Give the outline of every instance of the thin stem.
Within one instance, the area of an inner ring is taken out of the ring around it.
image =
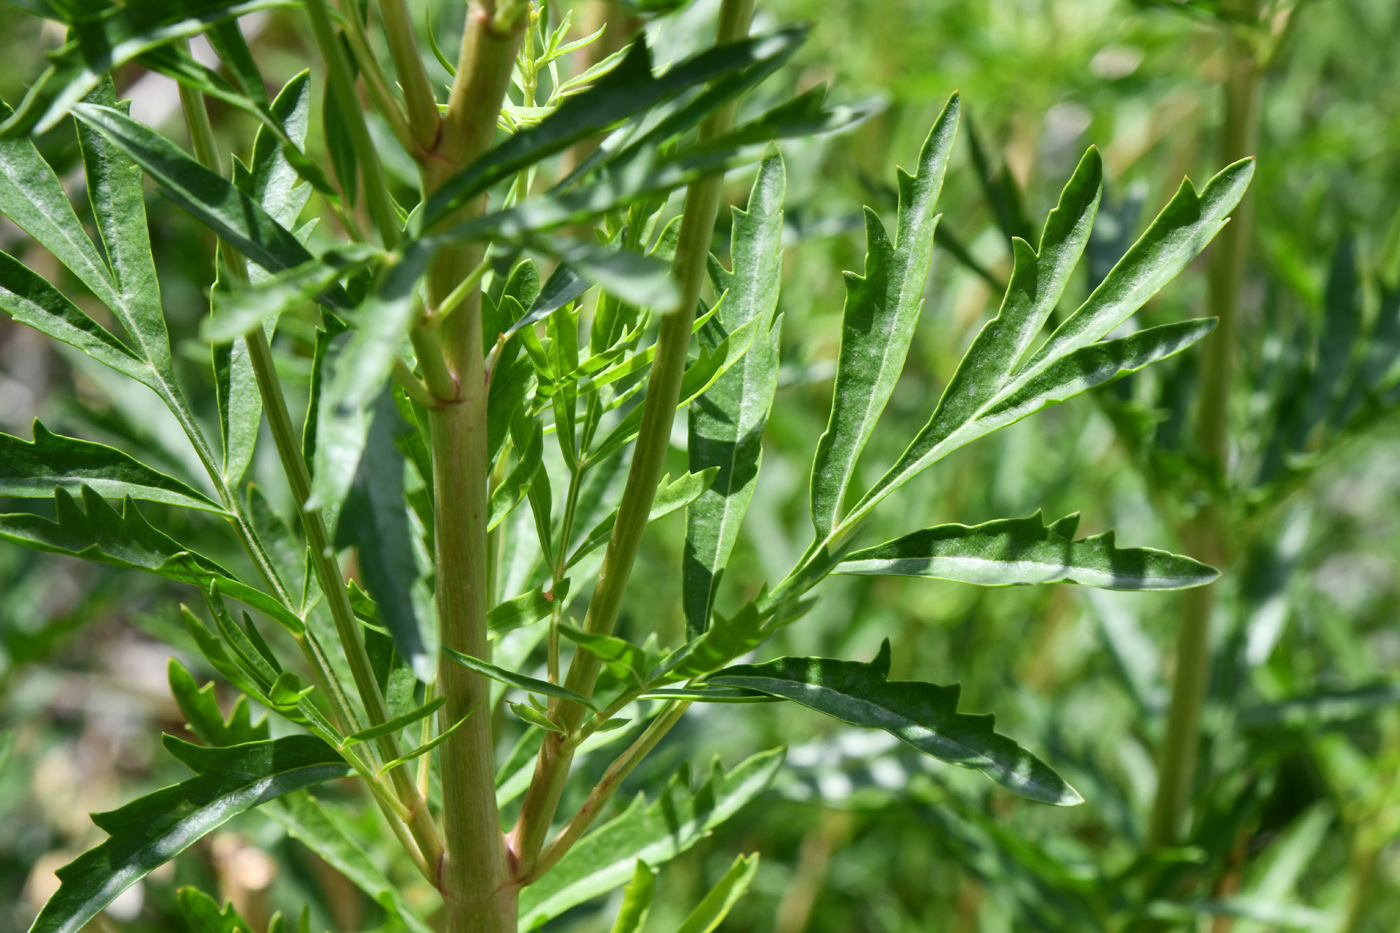
[[[306,0],[305,5],[317,44],[327,64],[329,75],[363,178],[365,191],[371,214],[385,247],[391,249],[398,241],[400,228],[397,214],[382,165],[362,113],[356,105],[355,82],[343,48],[335,31],[325,0]]]
[[[485,255],[475,267],[442,301],[439,305],[433,308],[431,314],[424,322],[425,327],[439,327],[479,285],[491,267],[490,257]]]
[[[1198,754],[1202,710],[1209,671],[1209,624],[1219,584],[1188,590],[1181,598],[1181,626],[1177,644],[1173,690],[1169,707],[1166,734],[1160,751],[1158,786],[1149,829],[1149,844],[1155,847],[1172,845],[1179,837],[1191,795]],[[1220,323],[1206,345],[1199,405],[1198,448],[1219,476],[1223,475],[1228,455],[1228,413],[1233,380],[1238,304],[1250,236],[1253,196],[1248,193],[1215,243],[1209,278],[1209,307]],[[1254,50],[1247,37],[1235,32],[1229,40],[1228,58],[1230,70],[1225,85],[1226,108],[1221,156],[1227,164],[1252,154],[1257,133],[1259,69]],[[1184,534],[1185,543],[1203,560],[1220,567],[1227,561],[1226,520],[1230,504],[1216,495],[1203,505]],[[1236,7],[1247,16],[1257,14],[1258,0],[1239,0]]]
[[[583,627],[589,633],[611,634],[617,620],[660,479],[669,442],[723,182],[722,173],[692,183],[687,193],[672,273],[680,285],[680,307],[662,317],[643,409],[642,420],[624,493]],[[539,852],[561,796],[573,754],[565,736],[551,733],[545,739],[512,836],[512,848],[525,865],[530,863]],[[748,33],[753,11],[753,0],[723,0],[716,42],[732,41]],[[565,683],[568,688],[588,698],[592,694],[602,663],[590,652],[575,651]],[[732,129],[736,104],[732,102],[711,115],[701,126],[699,137],[702,142]],[[568,733],[576,730],[587,712],[580,704],[565,702],[559,708],[560,721]]]
[[[431,151],[436,145],[441,128],[441,119],[432,85],[423,63],[411,17],[403,0],[380,0],[380,7],[391,52],[405,100],[409,124],[419,148],[425,152]]]
[[[434,396],[428,387],[418,378],[401,358],[396,358],[394,362],[393,373],[395,379],[410,398],[429,409],[440,407],[443,402]]]
[[[376,106],[400,144],[417,159],[421,159],[424,154],[398,100],[392,91],[390,83],[379,66],[377,58],[369,44],[353,0],[340,0],[341,19],[346,25],[345,37],[351,48]]]
[[[320,513],[307,511],[301,507],[310,497],[310,476],[287,408],[263,327],[259,324],[244,336],[269,427],[298,507],[317,576],[331,612],[358,689],[372,723],[378,725],[388,720],[387,709],[370,665]],[[435,857],[442,851],[437,831],[425,803],[399,768],[394,771],[395,788],[403,805],[409,812],[409,824],[421,856]],[[197,158],[208,167],[218,172],[220,160],[202,95],[181,85],[180,93]],[[298,641],[322,689],[330,696],[341,729],[352,731],[359,725],[314,638],[308,633]],[[245,258],[223,242],[219,249],[232,275],[246,283],[249,277]],[[400,757],[396,737],[387,734],[378,741],[383,754],[391,761]]]
[[[575,814],[542,852],[525,874],[523,883],[529,884],[550,870],[568,852],[604,809],[622,782],[646,755],[650,753],[664,736],[679,720],[691,704],[687,702],[672,702],[635,742],[611,764]]]

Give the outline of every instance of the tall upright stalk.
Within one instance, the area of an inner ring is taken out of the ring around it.
[[[447,319],[430,334],[421,329],[414,343],[421,353],[440,352],[452,381],[430,380],[443,405],[430,413],[435,496],[436,596],[444,646],[477,657],[487,658],[489,466],[487,455],[487,392],[479,287],[472,287]],[[443,729],[470,717],[442,746],[441,763],[447,855],[439,871],[439,886],[446,904],[450,933],[515,933],[518,890],[500,827],[496,801],[488,683],[480,674],[451,663],[442,667]],[[523,5],[509,0],[499,5],[490,1],[470,6],[455,80],[435,147],[423,164],[423,188],[427,194],[491,146],[524,24]],[[481,263],[479,246],[444,249],[431,266],[426,285],[430,313]],[[481,211],[481,202],[464,208],[464,216]]]
[[[1181,620],[1176,652],[1174,678],[1165,737],[1159,754],[1158,787],[1149,829],[1149,844],[1155,846],[1173,845],[1182,829],[1197,763],[1202,710],[1209,671],[1209,624],[1220,584],[1185,590],[1180,602]],[[1228,458],[1228,411],[1234,376],[1239,300],[1252,224],[1253,194],[1246,195],[1215,242],[1209,273],[1209,306],[1219,325],[1205,345],[1197,428],[1197,448],[1215,475],[1223,478]],[[1259,59],[1250,35],[1235,29],[1229,37],[1226,55],[1228,71],[1224,84],[1225,110],[1220,156],[1228,164],[1253,154],[1258,128]],[[1228,562],[1228,501],[1222,499],[1224,484],[1216,484],[1184,532],[1185,545],[1198,558],[1221,568]],[[1252,23],[1258,16],[1259,0],[1234,0],[1229,12]]]

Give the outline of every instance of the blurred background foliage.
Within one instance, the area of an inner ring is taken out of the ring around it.
[[[895,644],[893,676],[963,684],[964,710],[999,710],[999,728],[1054,765],[1088,800],[1078,809],[1044,808],[905,749],[888,736],[849,729],[796,707],[698,706],[630,782],[636,789],[718,754],[730,765],[755,750],[788,744],[790,764],[770,794],[661,872],[656,928],[678,920],[742,849],[764,854],[757,880],[724,929],[777,931],[1113,930],[1142,915],[1196,929],[1390,931],[1400,907],[1400,418],[1393,413],[1400,342],[1400,68],[1400,6],[1392,0],[1300,0],[1273,5],[1269,28],[1249,32],[1264,59],[1252,228],[1239,307],[1238,378],[1229,402],[1230,461],[1222,472],[1204,467],[1190,445],[1200,351],[1024,422],[960,453],[901,490],[872,541],[935,523],[1082,510],[1081,533],[1127,528],[1119,542],[1196,553],[1179,536],[1206,495],[1228,503],[1229,549],[1211,626],[1212,672],[1190,834],[1181,847],[1144,857],[1179,616],[1173,594],[1115,595],[1069,587],[996,589],[903,578],[833,578],[816,609],[764,651],[868,658],[886,636]],[[841,273],[862,263],[861,205],[894,208],[893,164],[909,164],[948,93],[961,89],[966,116],[943,195],[939,251],[910,361],[861,469],[873,481],[920,426],[1010,273],[1010,235],[1031,238],[1087,143],[1101,147],[1107,184],[1085,275],[1069,291],[1085,296],[1187,175],[1201,182],[1219,168],[1231,6],[1202,0],[762,0],[759,22],[811,20],[812,37],[780,83],[799,89],[826,82],[838,100],[880,99],[880,113],[844,137],[789,147],[782,384],[768,427],[760,486],[718,609],[730,610],[789,567],[807,543],[806,471],[828,411],[844,294]],[[86,817],[177,778],[177,766],[156,753],[159,731],[184,732],[164,679],[171,653],[208,679],[176,615],[185,593],[162,581],[4,546],[0,555],[0,825],[0,930],[23,930],[55,883],[51,871],[102,837]],[[386,921],[379,908],[264,818],[251,814],[132,889],[98,923],[108,930],[183,930],[174,890],[194,882],[232,898],[253,925],[308,904],[314,929],[374,929]],[[0,429],[27,438],[36,415],[55,431],[142,446],[150,463],[197,484],[189,453],[149,398],[23,327],[0,323]],[[213,242],[156,196],[148,207],[176,353],[198,362]],[[650,531],[623,617],[624,634],[680,640],[679,571],[683,521],[679,513]],[[0,5],[0,94],[13,103],[63,36]],[[242,20],[266,76],[278,82],[316,60],[297,12],[282,10]],[[139,119],[182,138],[175,84],[131,69],[117,76]],[[1145,326],[1206,314],[1206,259],[1144,310]],[[662,61],[709,34],[716,4],[699,0],[658,24]],[[63,270],[6,223],[0,246],[52,278]],[[595,904],[554,921],[551,930],[606,931],[614,908]],[[287,376],[308,371],[307,346],[289,319],[277,352]],[[439,44],[456,47],[462,0],[430,0]],[[78,165],[75,139],[65,127],[40,142],[61,175]],[[213,106],[225,150],[252,136],[248,117]],[[216,559],[240,563],[231,543],[197,525],[185,536]],[[289,512],[273,463],[254,468],[259,483]],[[193,365],[186,386],[212,411],[212,389]],[[608,13],[602,0],[578,0],[579,23]],[[727,193],[738,204],[750,179],[736,172]],[[385,166],[406,187],[415,173]]]

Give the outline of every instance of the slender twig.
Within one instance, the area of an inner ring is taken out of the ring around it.
[[[346,25],[344,34],[359,67],[374,103],[395,136],[404,149],[420,160],[425,155],[387,78],[383,72],[365,34],[353,0],[339,0],[341,19]]]
[[[662,317],[638,437],[618,513],[582,628],[589,633],[610,634],[615,626],[660,479],[669,442],[722,187],[723,177],[721,173],[693,183],[687,192],[672,273],[680,285],[680,306]],[[521,863],[520,871],[528,876],[557,809],[573,755],[565,736],[551,734],[544,739],[535,771],[511,837],[512,848]],[[732,41],[748,33],[753,11],[753,0],[723,0],[716,42]],[[576,651],[564,684],[585,697],[591,696],[601,665],[598,658],[587,651]],[[712,114],[700,127],[700,141],[720,135],[732,127],[736,105],[732,102]],[[559,714],[567,733],[577,729],[587,711],[580,704],[560,703]]]
[[[389,45],[405,100],[409,124],[419,149],[425,153],[430,152],[436,145],[441,129],[441,119],[432,85],[423,63],[411,18],[404,0],[380,0],[380,8]]]
[[[325,0],[306,0],[305,5],[317,44],[327,65],[329,75],[362,176],[370,212],[385,248],[391,248],[398,242],[400,229],[397,211],[390,193],[383,167],[362,113],[356,105],[355,82],[343,48],[335,31]]]
[[[621,783],[679,720],[691,703],[687,702],[672,702],[630,747],[611,764],[575,814],[543,850],[522,878],[522,884],[530,884],[547,872],[568,852],[604,809]]]

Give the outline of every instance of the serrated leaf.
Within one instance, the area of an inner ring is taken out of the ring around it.
[[[167,139],[112,108],[83,103],[72,109],[76,118],[100,132],[146,171],[177,205],[255,263],[272,273],[304,264],[314,259],[298,239],[234,184],[194,160]],[[330,288],[321,298],[335,307],[348,307],[352,304],[339,286]]]
[[[1037,320],[1049,311],[1039,296],[1058,295],[1072,257],[1079,252],[1083,226],[1097,206],[1099,168],[1092,152],[1084,158],[1048,222],[1040,255],[1023,244],[1015,246],[1017,267],[1000,317],[986,327],[952,381],[933,417],[894,464],[854,507],[848,522],[861,518],[895,489],[956,448],[1035,411],[1170,355],[1203,336],[1210,326],[1201,320],[1148,329],[1124,339],[1098,342],[1173,278],[1214,237],[1242,196],[1254,171],[1252,159],[1227,167],[1209,182],[1199,197],[1188,180],[1164,210],[1082,306],[1012,375],[1016,355],[1024,351],[1038,330]],[[989,394],[982,380],[983,371],[999,388]],[[962,393],[978,400],[976,406],[962,404]]]
[[[717,292],[727,295],[711,322],[701,332],[701,341],[712,346],[751,320],[760,320],[760,331],[746,356],[713,384],[689,409],[688,456],[691,473],[717,468],[716,481],[687,507],[687,531],[683,555],[682,589],[688,639],[697,637],[705,631],[718,586],[734,546],[755,487],[762,456],[762,437],[777,385],[781,320],[775,317],[781,282],[783,206],[786,188],[785,166],[780,155],[764,161],[751,191],[747,211],[733,208],[732,244],[733,272],[726,270],[712,257],[709,272]]]
[[[349,826],[330,808],[305,792],[285,796],[264,808],[263,813],[282,824],[290,834],[343,875],[415,933],[431,933],[432,929],[416,915],[399,888],[379,870],[362,847],[356,842],[357,830]]]
[[[558,627],[560,633],[586,651],[600,659],[608,669],[619,681],[632,686],[638,686],[645,682],[650,667],[646,653],[643,649],[619,637],[583,631],[565,623],[560,623]]]
[[[148,524],[128,498],[119,514],[94,490],[84,486],[82,493],[84,508],[80,509],[72,496],[61,488],[55,490],[56,522],[25,513],[0,515],[0,539],[38,550],[69,555],[122,567],[140,569],[174,580],[199,585],[216,582],[226,594],[264,612],[295,634],[303,632],[303,621],[267,593],[237,581],[226,569],[192,552]]]
[[[623,900],[613,927],[610,933],[641,933],[647,919],[655,891],[655,873],[647,864],[639,859],[636,864],[632,880],[624,889]]]
[[[759,855],[755,853],[749,856],[739,855],[729,869],[677,929],[675,933],[712,933],[726,917],[740,898],[746,894],[759,865]]]
[[[704,635],[687,643],[663,660],[658,671],[652,675],[653,682],[662,674],[666,682],[685,680],[713,671],[757,647],[769,635],[755,602],[750,601],[728,618],[715,612],[713,622]]]
[[[960,686],[940,686],[918,681],[888,681],[890,646],[887,638],[874,661],[867,663],[820,658],[782,658],[760,665],[735,665],[707,678],[707,683],[755,690],[792,701],[852,725],[884,729],[920,752],[950,763],[978,770],[1009,790],[1039,802],[1062,806],[1082,803],[1082,798],[1054,771],[1010,739],[994,731],[992,715],[970,715],[956,712]]]
[[[712,466],[698,473],[688,472],[669,484],[669,474],[662,477],[647,519],[648,524],[673,512],[691,505],[710,488],[720,470],[719,466]],[[619,512],[615,510],[596,525],[568,559],[566,567],[571,567],[589,553],[606,542],[610,537]]]
[[[101,444],[53,434],[37,419],[33,426],[34,441],[28,443],[6,434],[0,434],[0,495],[22,498],[49,498],[58,486],[73,494],[86,485],[105,498],[122,499],[127,497],[206,511],[224,515],[224,509],[202,493],[143,464],[119,450]]]
[[[349,774],[350,768],[330,746],[315,737],[300,735],[218,749],[198,747],[166,735],[163,742],[169,751],[196,772],[197,776],[129,803],[118,810],[93,815],[93,821],[111,838],[58,871],[61,886],[31,925],[29,933],[76,933],[129,886],[232,818],[281,795]]]
[[[389,391],[385,390],[375,403],[368,439],[334,533],[337,546],[356,546],[364,584],[378,606],[380,619],[393,638],[396,649],[424,683],[436,680],[439,638],[437,614],[430,584],[431,560],[415,527],[415,519],[404,497],[404,458],[396,443],[396,437],[412,429],[402,421]]]
[[[221,908],[211,897],[196,888],[187,886],[177,890],[176,899],[181,913],[191,933],[255,933],[229,901]]]
[[[240,694],[226,718],[219,708],[212,681],[199,688],[190,672],[172,656],[168,661],[167,672],[172,695],[192,731],[207,745],[218,747],[264,741],[270,738],[270,728],[266,715],[253,724],[246,696]]]
[[[1027,518],[998,520],[975,526],[952,524],[932,527],[849,555],[833,572],[847,574],[920,576],[990,586],[1066,582],[1114,590],[1170,590],[1205,585],[1219,578],[1219,572],[1190,558],[1148,548],[1117,549],[1112,531],[1075,541],[1078,512],[1046,526],[1040,512]]]
[[[960,99],[953,95],[922,146],[915,175],[899,172],[899,205],[896,234],[892,243],[876,213],[866,208],[867,254],[863,276],[846,273],[847,299],[843,316],[841,345],[829,423],[818,444],[811,476],[811,513],[818,540],[824,540],[842,516],[846,494],[854,477],[857,461],[901,374],[919,315],[932,256],[933,236],[939,218],[932,213],[939,195],[957,126]]]
[[[766,789],[784,762],[784,749],[775,749],[753,756],[725,773],[716,758],[707,782],[692,794],[688,767],[680,770],[651,803],[640,794],[622,814],[579,841],[549,873],[522,892],[520,903],[520,930],[532,930],[570,908],[621,885],[633,876],[637,860],[656,867],[685,851]]]
[[[80,123],[78,133],[86,177],[88,197],[97,230],[107,258],[113,284],[121,298],[121,305],[113,309],[144,357],[160,372],[168,372],[172,366],[169,341],[146,217],[142,170],[106,139]],[[117,107],[112,80],[107,76],[85,99],[94,105]]]

